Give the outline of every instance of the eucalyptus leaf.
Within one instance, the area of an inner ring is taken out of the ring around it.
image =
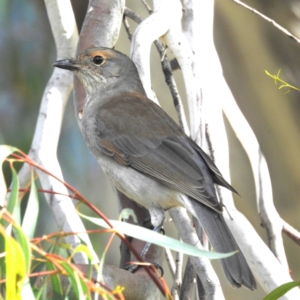
[[[233,255],[237,252],[225,253],[221,253],[205,251],[184,243],[172,238],[165,236],[150,230],[139,226],[123,222],[114,220],[109,220],[113,226],[115,230],[124,234],[143,241],[158,245],[159,246],[168,248],[172,250],[184,253],[188,255],[199,257],[205,257],[209,259],[219,259],[228,257]],[[95,224],[105,228],[110,228],[104,220],[99,218],[89,217],[81,214],[82,217],[86,219]]]

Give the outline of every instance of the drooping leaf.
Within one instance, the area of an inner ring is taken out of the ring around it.
[[[184,253],[188,255],[204,257],[211,259],[216,259],[225,258],[235,254],[236,252],[227,253],[223,253],[211,252],[199,249],[190,245],[183,243],[175,239],[165,236],[142,227],[127,223],[119,221],[113,220],[109,220],[116,230],[124,234],[159,246],[168,248],[172,250]],[[84,218],[90,221],[95,224],[105,228],[110,228],[107,224],[103,219],[90,217],[80,214]]]
[[[18,200],[19,185],[19,181],[16,170],[15,169],[12,164],[11,173],[12,171],[12,178],[11,191],[8,203],[7,204],[7,209],[13,216],[15,221],[19,224],[21,223],[21,218],[20,203]]]
[[[17,225],[14,225],[14,231],[16,239],[22,249],[24,256],[26,267],[26,272],[28,275],[30,271],[31,261],[31,250],[28,238],[27,237],[24,233],[22,229],[22,228]]]
[[[63,295],[62,287],[61,284],[60,279],[58,274],[54,274],[56,275],[50,275],[51,283],[51,287],[52,292],[56,295]],[[51,262],[48,261],[47,264],[47,269],[50,270],[55,271],[56,269]]]
[[[24,280],[23,287],[21,293],[21,297],[22,299],[31,300],[35,300],[35,298],[32,288],[30,284],[30,281],[28,277]]]
[[[6,298],[11,299],[22,300],[21,293],[25,280],[27,276],[25,258],[22,249],[15,239],[10,236],[6,235],[6,233],[2,227],[0,227],[0,234],[4,235],[5,241],[5,253],[6,275]]]
[[[39,210],[39,202],[37,189],[35,183],[33,171],[31,173],[31,185],[29,197],[28,202],[24,216],[22,224],[22,228],[25,233],[30,239],[34,237],[34,233],[36,228]]]
[[[16,151],[18,151],[18,149],[14,147],[6,145],[0,145],[0,186],[0,205],[3,206],[5,205],[5,199],[7,192],[7,188],[4,177],[2,169],[2,165],[6,158],[8,156],[12,153]]]
[[[85,283],[79,276],[77,272],[73,270],[69,264],[65,262],[61,262],[61,264],[65,270],[68,274],[68,278],[70,281],[73,288],[73,290],[78,300],[79,299],[84,299],[91,300],[90,293]]]
[[[282,285],[277,288],[267,295],[264,299],[265,300],[276,300],[285,294],[290,290],[295,287],[299,286],[300,285],[300,281],[292,281],[294,282],[289,282]]]

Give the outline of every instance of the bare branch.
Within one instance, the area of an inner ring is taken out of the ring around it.
[[[151,44],[157,39],[161,36],[165,34],[168,29],[168,25],[165,21],[165,14],[161,12],[156,11],[147,18],[138,26],[133,35],[132,40],[130,54],[131,52],[131,57],[137,67],[139,74],[141,80],[147,95],[151,99],[157,103],[158,103],[157,99],[153,99],[153,92],[151,86],[150,69],[150,65],[149,61]]]
[[[219,280],[211,265],[209,260],[205,258],[197,257],[190,257],[192,264],[196,271],[203,285],[209,299],[224,299],[224,297],[220,284]],[[200,249],[204,249],[201,244],[194,229],[191,225],[190,220],[185,209],[181,208],[171,208],[169,212],[179,233],[180,237],[182,238],[183,242],[190,244]]]
[[[165,252],[166,261],[168,265],[173,278],[174,280],[175,278],[176,267],[175,262],[170,249],[167,248],[166,247]]]
[[[241,1],[237,0],[234,0],[232,1],[252,12],[268,22],[272,23],[271,24],[282,32],[289,37],[289,38],[298,43],[300,43],[300,39],[299,39],[285,28],[281,26],[276,22],[272,19],[266,16],[255,9],[249,6]]]
[[[189,257],[186,264],[184,273],[182,283],[180,294],[180,299],[182,300],[186,300],[191,299],[191,292],[195,284],[194,285],[194,280],[196,276],[196,272],[191,262],[191,258]]]
[[[161,59],[161,63],[163,71],[165,76],[166,82],[170,90],[172,95],[173,101],[177,114],[180,127],[182,128],[187,135],[191,135],[189,129],[185,115],[181,98],[179,93],[177,87],[174,77],[172,73],[172,70],[170,62],[165,54],[165,49],[160,41],[157,40],[153,43],[155,43],[157,49],[158,49]]]
[[[172,285],[171,293],[174,299],[179,299],[177,300],[181,299],[179,298],[181,286],[182,280],[182,271],[183,255],[181,252],[177,252],[176,254],[176,258],[175,263],[176,261],[176,266],[175,270],[176,270],[174,278],[173,287]]]
[[[168,25],[168,30],[164,36],[164,39],[168,46],[175,56],[181,69],[184,81],[189,112],[190,130],[190,134],[192,139],[200,143],[200,139],[201,117],[201,110],[200,106],[201,102],[201,95],[199,86],[201,83],[195,72],[195,56],[184,35],[181,28],[182,6],[179,0],[169,2],[167,1],[161,2],[156,0],[153,1],[154,7],[154,13],[164,14],[163,23]]]
[[[257,140],[253,132],[236,103],[230,94],[223,106],[224,111],[234,131],[248,155],[252,169],[255,183],[258,209],[264,226],[265,226],[267,232],[269,244],[272,251],[282,264],[287,273],[288,271],[288,267],[282,240],[281,233],[283,224],[281,219],[275,208],[273,201],[273,196],[271,182],[267,164],[265,159],[261,151]]]
[[[102,275],[106,287],[112,291],[116,289],[119,286],[126,287],[122,292],[122,297],[115,296],[113,299],[159,299],[160,293],[152,279],[148,275],[145,271],[137,275],[113,266],[104,266]],[[60,275],[60,280],[63,292],[69,289],[70,283],[68,276]],[[89,275],[89,265],[83,264],[76,264],[76,267],[82,272]],[[44,282],[44,278],[40,277],[36,280],[35,287],[40,289]],[[47,295],[54,299],[53,289],[51,285],[47,285]],[[93,269],[92,278],[97,282],[97,273],[95,269]],[[101,299],[96,294],[94,299]]]
[[[122,18],[125,4],[125,0],[117,0],[113,1],[109,0],[90,0],[85,19],[81,31],[76,53],[78,54],[91,47],[113,47],[117,40],[122,22]],[[74,76],[74,92],[73,96],[75,109],[75,114],[79,126],[81,129],[81,122],[79,117],[83,108],[85,97],[85,91],[78,79]]]
[[[157,37],[159,37],[163,28],[165,31],[166,21],[166,16],[162,19],[162,15],[170,15],[170,14],[166,6],[162,5],[158,10],[154,10],[155,12],[142,23],[139,26],[133,37],[133,42],[131,48],[134,52],[132,58],[135,62],[138,61],[137,67],[139,71],[140,77],[144,78],[143,84],[148,84],[148,90],[151,88],[150,77],[145,76],[144,72],[149,72],[148,67],[149,62],[145,60],[145,56],[150,54],[150,50],[146,51],[145,46],[149,48],[155,36],[155,31]],[[198,272],[202,274],[205,288],[207,288],[207,294],[211,296],[213,295],[217,298],[218,295],[224,298],[219,282],[209,262],[204,263],[203,260],[197,258],[193,258],[194,266],[197,268]],[[187,240],[187,242],[193,245],[197,242],[200,248],[199,240],[194,236],[195,232],[182,229],[178,229],[182,238]],[[179,48],[181,63],[181,69],[185,69],[185,74],[192,77],[194,82],[194,79],[192,69],[187,65],[192,63],[190,58],[186,64],[184,54],[186,53]],[[179,13],[177,8],[182,6],[175,5],[176,14],[174,19],[174,14],[169,25],[175,27],[174,36],[170,35],[171,42],[178,32],[179,28],[173,23],[178,22],[180,23],[181,15],[181,8]],[[196,91],[196,84],[193,85],[190,81],[188,83],[190,91],[189,94],[191,103],[196,103],[195,96],[193,99],[191,90]],[[179,227],[190,226],[190,221],[188,217],[184,222],[188,223],[183,225],[183,222],[177,222],[175,226]],[[182,43],[185,43],[185,49],[189,49],[184,37],[181,33]],[[140,72],[140,68],[143,68],[143,64],[147,64],[147,67]],[[172,7],[174,10],[174,3],[168,6],[168,8]],[[137,20],[137,15],[130,15]],[[191,109],[194,115],[197,110]],[[204,271],[208,264],[209,270]],[[138,49],[135,49],[134,44],[136,44]],[[163,21],[163,25],[159,23]],[[153,91],[149,91],[150,95]]]
[[[179,124],[188,136],[190,134],[185,115],[181,98],[179,93],[177,87],[172,71],[171,63],[170,62],[165,54],[166,50],[162,43],[157,39],[154,43],[160,55],[162,68],[165,76],[166,82],[171,92],[175,108],[178,116]],[[143,20],[133,12],[126,7],[124,14],[131,18],[136,22],[140,24]],[[124,25],[130,39],[131,39],[130,34],[131,34],[128,26],[124,20]]]
[[[144,5],[148,11],[150,15],[152,13],[153,11],[149,5],[146,1],[147,0],[141,0]]]
[[[282,229],[285,234],[290,237],[293,241],[299,245],[300,245],[300,232],[287,223],[286,221],[282,220],[283,225],[283,229]]]
[[[71,75],[61,70],[55,69],[45,89],[41,104],[39,115],[30,151],[28,156],[63,181],[63,177],[56,154],[58,141],[60,133],[64,109],[72,87],[72,80]],[[78,36],[76,25],[70,1],[65,1],[45,0],[46,7],[56,46],[58,58],[74,56]],[[64,231],[69,232],[85,232],[84,227],[75,209],[71,199],[69,197],[57,194],[46,194],[45,195],[47,201],[53,212],[59,227]],[[68,194],[64,185],[45,173],[36,170],[44,190],[53,190],[61,194]],[[18,174],[21,188],[27,188],[30,183],[30,170],[28,165],[24,165]],[[65,238],[67,243],[75,247],[81,243],[79,236],[72,235]],[[94,263],[99,260],[93,250],[89,237],[85,234],[79,235],[87,244],[94,258]],[[87,259],[85,255],[81,253],[77,253],[74,258],[75,262],[80,263],[88,263]]]
[[[103,270],[103,277],[106,285],[112,289],[116,288],[118,285],[126,287],[123,292],[125,299],[159,299],[160,295],[160,292],[152,278],[148,275],[145,269],[141,268],[134,274],[124,270],[111,266],[105,266]]]
[[[202,74],[202,93],[204,101],[204,114],[216,164],[225,178],[229,180],[230,176],[229,171],[229,166],[228,143],[222,115],[222,108],[223,106],[227,115],[226,105],[236,103],[223,76],[222,68],[214,45],[213,36],[213,1],[201,1],[185,0],[184,4],[188,3],[190,6],[185,10],[188,14],[191,7],[193,14],[193,18],[198,21],[197,26],[194,27],[194,33],[197,28],[197,34],[198,38],[194,43],[195,51],[198,51],[200,45],[206,45],[201,48],[200,58],[198,62]],[[240,247],[257,279],[267,293],[278,286],[291,280],[286,268],[282,267],[263,242],[246,219],[237,211],[234,205],[231,193],[224,188],[220,188],[221,195],[231,218],[224,212],[224,216]],[[234,131],[241,129],[241,120],[233,126]],[[249,135],[243,131],[243,135],[244,139],[249,141]],[[231,123],[231,118],[234,119],[235,113],[228,117]],[[259,185],[261,184],[258,180],[256,187],[261,192]],[[296,291],[294,297],[300,297],[295,295],[300,291]],[[243,117],[243,122],[248,124]]]
[[[234,219],[227,218],[229,217],[225,214],[224,216],[230,229],[235,237],[239,242],[240,247],[248,262],[258,282],[267,293],[268,293],[284,283],[292,281],[290,276],[282,266],[262,240],[258,237],[256,232],[246,218],[242,214],[237,211],[230,211]],[[282,299],[298,299],[300,295],[299,289],[292,289],[289,293],[285,294]]]

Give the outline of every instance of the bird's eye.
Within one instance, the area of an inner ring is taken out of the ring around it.
[[[99,65],[101,65],[104,60],[105,59],[101,56],[95,56],[93,59],[94,64]]]

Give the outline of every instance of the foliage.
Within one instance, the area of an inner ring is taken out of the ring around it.
[[[0,167],[5,162],[9,164],[12,175],[11,188],[7,189],[2,171],[0,173],[0,193],[2,206],[0,213],[0,299],[52,299],[55,295],[55,299],[91,299],[91,293],[97,293],[104,299],[123,299],[122,290],[125,288],[117,286],[115,290],[110,290],[103,285],[102,271],[106,253],[114,236],[118,236],[122,239],[126,239],[124,234],[165,247],[191,255],[217,259],[230,256],[235,253],[222,254],[204,251],[141,227],[118,221],[109,220],[77,191],[66,183],[65,184],[71,192],[69,196],[90,207],[101,218],[93,218],[79,214],[91,222],[107,229],[89,231],[89,233],[110,233],[111,237],[105,248],[99,267],[96,265],[92,266],[99,272],[97,280],[91,279],[91,275],[83,273],[71,260],[76,252],[83,252],[88,257],[91,269],[92,256],[88,248],[83,244],[74,249],[62,240],[66,235],[78,234],[74,232],[56,232],[40,237],[34,237],[39,211],[39,192],[48,193],[55,193],[55,191],[38,190],[35,183],[36,175],[34,171],[35,168],[43,169],[25,154],[16,148],[10,146],[2,145],[0,149]],[[31,178],[30,189],[24,189],[20,188],[18,176],[14,166],[18,163],[29,163],[31,170]],[[29,196],[25,211],[21,217],[21,201],[29,191]],[[122,213],[122,220],[132,216],[133,212],[125,209]],[[63,284],[62,276],[67,276],[69,284]],[[8,198],[7,205],[4,200]]]
[[[289,93],[292,89],[298,91],[300,91],[300,89],[296,87],[291,85],[279,77],[281,71],[280,68],[276,75],[273,75],[269,73],[269,72],[265,70],[265,73],[270,77],[274,79],[275,83],[276,86],[279,81],[280,85],[278,89],[288,88],[287,89],[286,93]]]
[[[109,290],[93,280],[77,268],[71,261],[73,255],[77,252],[84,252],[91,262],[91,256],[88,249],[85,245],[81,245],[74,249],[60,240],[68,234],[77,234],[75,233],[69,233],[57,232],[47,236],[33,238],[37,223],[37,218],[39,211],[39,206],[38,191],[35,184],[35,179],[34,170],[31,164],[31,181],[30,190],[20,190],[18,177],[14,167],[15,163],[26,161],[30,163],[30,159],[23,153],[14,147],[6,146],[0,146],[0,166],[6,160],[10,165],[12,176],[11,188],[6,196],[7,192],[3,174],[4,173],[0,172],[0,193],[3,203],[7,195],[9,199],[7,206],[3,204],[0,213],[0,299],[70,299],[74,298],[79,299],[91,299],[91,292],[98,293],[104,299],[123,299],[120,287],[114,291]],[[20,212],[20,204],[24,196],[29,191],[29,197],[25,212],[22,218]],[[67,276],[69,283],[65,286],[62,285],[61,276]],[[44,249],[48,247],[48,251]]]
[[[267,295],[264,299],[265,300],[276,300],[278,299],[285,294],[290,290],[295,287],[299,286],[300,285],[300,281],[295,281],[287,283],[286,283],[280,286]]]

